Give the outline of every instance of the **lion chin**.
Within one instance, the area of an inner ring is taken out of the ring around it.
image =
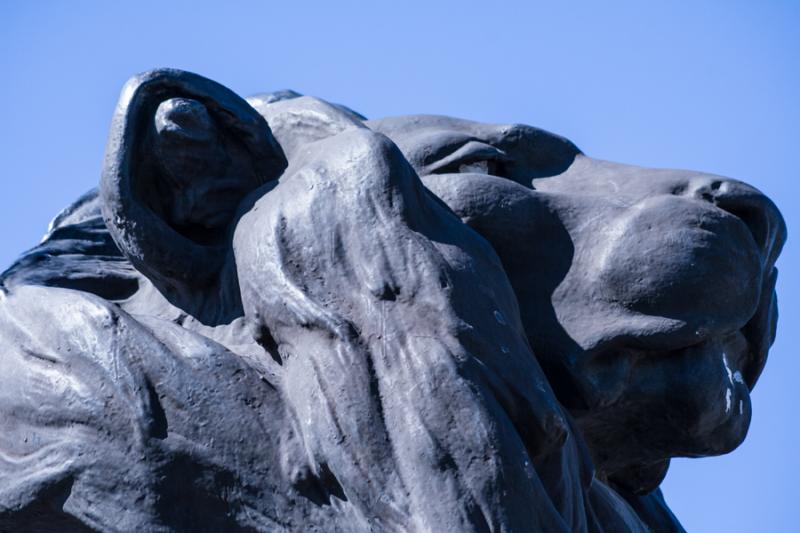
[[[776,326],[775,263],[787,231],[776,206],[756,189],[736,180],[694,172],[646,169],[591,159],[566,139],[530,126],[483,124],[430,114],[370,120],[345,107],[285,90],[242,99],[223,86],[192,73],[163,68],[136,76],[124,88],[113,119],[100,186],[57,215],[46,238],[2,275],[0,298],[0,415],[0,530],[293,531],[683,531],[657,489],[672,457],[724,454],[742,442],[751,419],[749,393],[763,368]]]

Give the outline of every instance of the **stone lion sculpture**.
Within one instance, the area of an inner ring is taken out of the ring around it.
[[[370,120],[342,106],[284,91],[242,99],[223,86],[194,74],[165,68],[136,76],[124,87],[112,123],[99,190],[89,192],[57,216],[43,242],[24,255],[0,279],[0,529],[12,531],[683,531],[657,489],[672,457],[725,454],[744,440],[751,414],[749,397],[773,340],[777,316],[774,266],[787,230],[772,201],[743,182],[696,172],[638,168],[589,158],[568,140],[531,126],[483,124],[440,116],[409,116]]]

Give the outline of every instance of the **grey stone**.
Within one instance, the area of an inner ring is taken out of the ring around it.
[[[774,264],[786,235],[785,223],[771,200],[743,182],[696,172],[638,168],[589,158],[567,140],[531,126],[483,124],[435,115],[367,120],[345,107],[285,90],[244,99],[210,80],[178,70],[157,70],[134,77],[125,87],[113,119],[100,186],[57,215],[45,240],[21,257],[0,280],[0,531],[683,531],[658,490],[672,457],[723,454],[743,441],[751,418],[749,395],[764,365],[777,325]]]

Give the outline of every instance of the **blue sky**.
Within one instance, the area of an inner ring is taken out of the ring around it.
[[[791,347],[798,339],[798,251],[792,238],[800,215],[796,157],[800,142],[800,3],[775,1],[665,2],[433,2],[252,2],[61,2],[10,0],[0,3],[0,156],[3,200],[0,215],[0,270],[40,239],[51,216],[97,182],[107,130],[120,87],[131,74],[162,65],[200,72],[244,95],[286,87],[346,104],[370,117],[425,112],[496,122],[526,122],[567,136],[591,156],[647,166],[697,169],[738,178],[755,185],[775,199],[787,221],[791,238],[779,263],[780,332],[761,380],[753,393],[754,417],[748,440],[727,457],[675,461],[663,487],[667,500],[689,531],[789,531],[796,528],[796,482],[800,478],[798,406],[800,363]]]

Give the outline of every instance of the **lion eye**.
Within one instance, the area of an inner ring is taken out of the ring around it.
[[[508,158],[504,152],[493,146],[475,141],[470,141],[465,144],[447,156],[428,166],[427,173],[435,174],[450,173],[477,173],[505,177],[504,164]]]
[[[499,166],[496,161],[488,160],[480,160],[459,165],[458,170],[459,173],[475,173],[497,175],[497,171],[499,170]]]

